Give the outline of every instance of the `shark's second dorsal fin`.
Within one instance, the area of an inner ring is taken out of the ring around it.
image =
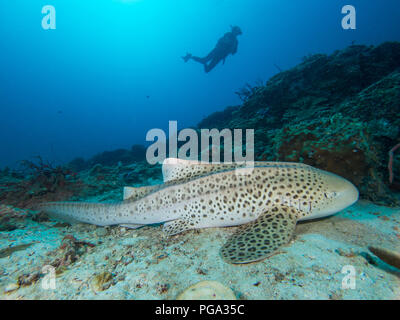
[[[123,199],[124,201],[129,200],[133,200],[131,201],[137,200],[146,196],[147,195],[160,188],[160,185],[151,185],[153,186],[133,187],[127,187],[129,186],[124,187],[123,192]]]

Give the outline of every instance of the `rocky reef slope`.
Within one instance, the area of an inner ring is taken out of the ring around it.
[[[198,128],[255,128],[255,152],[257,160],[286,161],[303,162],[338,174],[350,180],[359,188],[362,198],[389,205],[399,204],[395,191],[400,191],[399,184],[396,180],[389,186],[388,179],[388,151],[400,141],[400,42],[388,42],[376,47],[370,46],[354,45],[330,55],[318,54],[306,57],[302,63],[291,69],[280,73],[271,78],[266,84],[251,88],[248,87],[239,92],[244,101],[242,105],[228,108],[221,112],[217,112],[204,119],[198,124]],[[400,180],[399,160],[395,160],[393,168],[395,177]]]

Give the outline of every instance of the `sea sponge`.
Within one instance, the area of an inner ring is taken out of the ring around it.
[[[216,281],[202,281],[191,286],[182,292],[177,298],[177,300],[236,300],[235,295],[231,289],[226,287],[220,283]]]

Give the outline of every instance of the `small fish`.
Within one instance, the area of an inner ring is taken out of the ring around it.
[[[372,253],[378,257],[383,261],[388,264],[399,269],[400,269],[400,253],[397,253],[383,248],[379,248],[370,246],[368,248]]]
[[[111,225],[120,225],[135,228],[150,224],[164,223],[163,230],[168,237],[191,229],[215,227],[241,226],[222,248],[221,253],[224,260],[231,263],[248,263],[261,260],[271,255],[281,247],[289,242],[292,237],[297,221],[329,216],[342,210],[356,202],[359,194],[357,189],[347,180],[334,174],[299,163],[269,162],[254,162],[250,164],[225,163],[211,164],[170,158],[165,160],[162,167],[164,184],[137,188],[125,187],[124,192],[124,202],[110,204],[96,203],[62,202],[49,203],[40,205],[39,209],[54,217],[73,222],[83,222],[102,226]]]
[[[24,250],[31,246],[34,242],[31,243],[18,245],[16,245],[11,247],[3,248],[5,249],[0,249],[0,258],[4,258],[9,256],[13,253],[15,252]]]

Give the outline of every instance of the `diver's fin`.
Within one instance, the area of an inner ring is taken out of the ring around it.
[[[193,54],[187,53],[185,57],[184,55],[182,58],[183,59],[185,63],[189,61],[191,59],[192,55]]]
[[[122,224],[118,226],[123,227],[130,229],[136,229],[144,226],[146,225],[138,224]]]
[[[221,255],[226,262],[236,264],[249,263],[264,259],[272,254],[279,248],[289,242],[291,238],[295,228],[297,220],[300,215],[299,211],[293,207],[279,206],[272,209],[262,214],[258,219],[239,228],[239,229],[224,245],[221,249]]]
[[[189,223],[189,219],[181,218],[183,219],[178,219],[164,223],[163,227],[163,231],[166,236],[168,237],[191,229],[191,227]]]
[[[137,200],[151,193],[161,187],[158,185],[151,185],[153,186],[135,187],[124,187],[123,192],[123,200]]]

